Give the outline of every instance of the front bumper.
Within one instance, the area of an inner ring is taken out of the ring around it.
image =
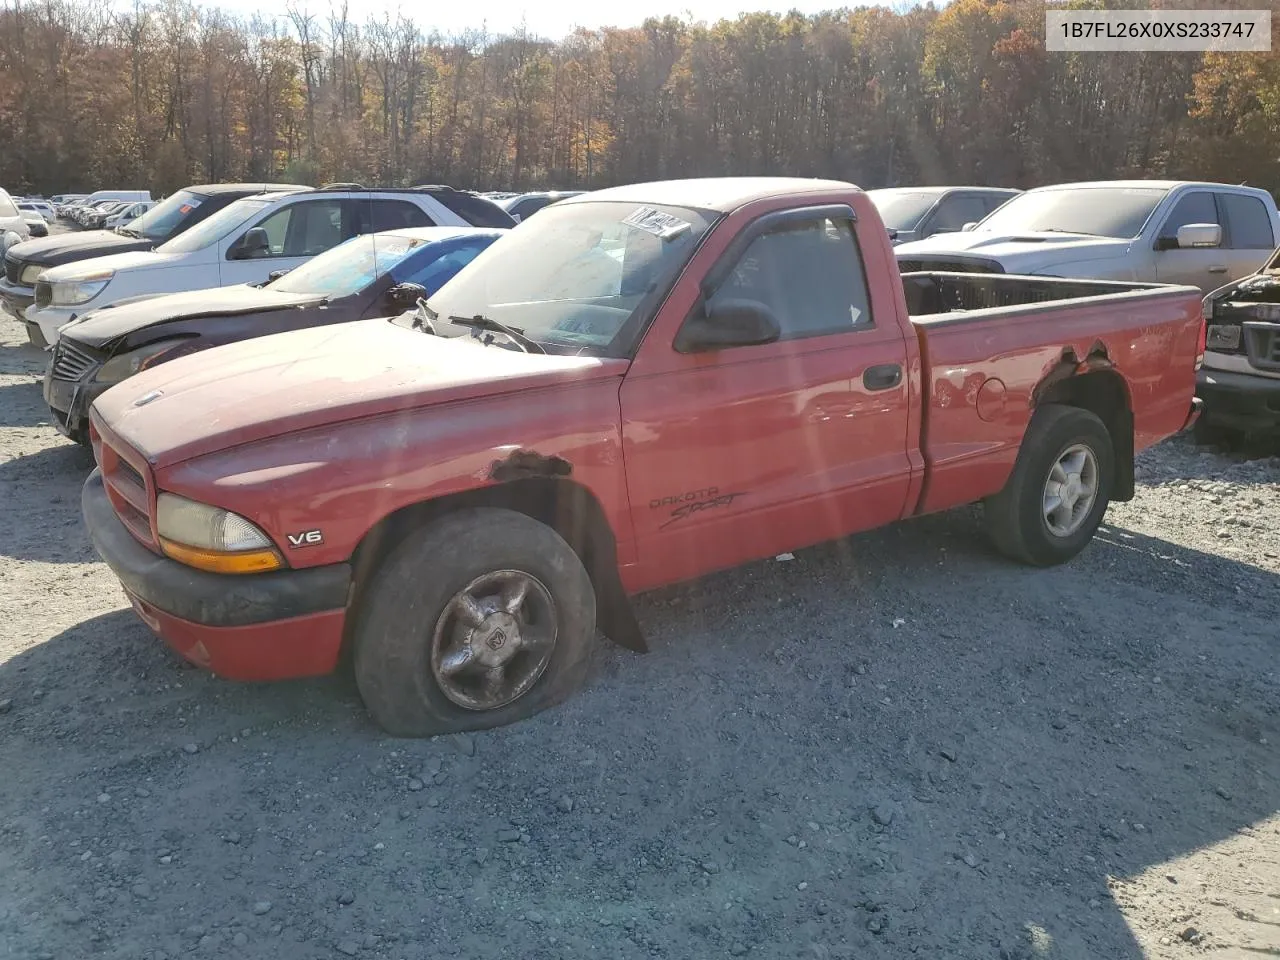
[[[1270,432],[1280,430],[1280,379],[1214,369],[1202,368],[1197,375],[1197,395],[1204,403],[1203,422],[1246,432]]]
[[[115,384],[100,383],[92,380],[102,365],[95,365],[85,372],[79,380],[73,381],[54,379],[52,362],[45,372],[43,387],[43,396],[52,414],[56,428],[63,435],[79,441],[87,436],[89,425],[89,409],[96,398]]]
[[[58,338],[58,330],[78,316],[77,308],[69,307],[32,307],[26,310],[24,318],[28,326],[29,335],[35,343],[35,336],[30,329],[34,325],[47,346],[55,344]]]
[[[8,279],[0,279],[0,300],[8,311],[20,320],[25,320],[25,312],[34,302],[34,287],[8,283]]]
[[[225,575],[196,570],[152,552],[136,540],[113,511],[99,470],[92,471],[82,491],[82,512],[95,549],[117,576],[138,615],[162,640],[186,659],[230,680],[275,680],[331,673],[338,661],[351,582],[351,565],[344,563],[306,569],[242,575]]]

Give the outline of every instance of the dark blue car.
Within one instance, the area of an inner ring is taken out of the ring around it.
[[[86,443],[88,409],[93,400],[109,387],[145,369],[192,352],[255,337],[309,327],[400,314],[415,307],[419,297],[429,297],[506,231],[499,229],[464,227],[423,227],[358,236],[261,285],[222,287],[124,302],[89,312],[61,329],[45,379],[44,396],[62,433]]]

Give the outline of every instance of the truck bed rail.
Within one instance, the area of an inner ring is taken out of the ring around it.
[[[994,308],[1045,303],[1145,290],[1178,289],[1169,285],[1150,283],[1074,279],[996,274],[980,274],[929,272],[915,272],[902,275],[909,315],[915,317]]]

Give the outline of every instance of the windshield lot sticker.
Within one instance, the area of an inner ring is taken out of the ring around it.
[[[649,207],[640,207],[621,222],[626,225],[644,231],[664,240],[670,240],[692,228],[692,223]]]

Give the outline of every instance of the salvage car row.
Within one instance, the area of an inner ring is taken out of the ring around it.
[[[365,705],[388,731],[419,735],[508,724],[564,698],[580,683],[597,630],[630,649],[646,646],[628,599],[632,594],[916,515],[980,501],[996,548],[1026,564],[1061,564],[1089,543],[1110,501],[1132,497],[1134,453],[1196,422],[1195,387],[1206,339],[1201,290],[1192,285],[899,269],[894,247],[873,198],[847,183],[779,178],[735,178],[632,185],[561,199],[518,224],[484,197],[445,188],[382,190],[256,186],[156,247],[40,268],[26,320],[56,343],[44,390],[65,432],[93,445],[98,466],[83,488],[89,532],[143,620],[181,655],[228,678],[273,679],[329,672],[349,653]]]

